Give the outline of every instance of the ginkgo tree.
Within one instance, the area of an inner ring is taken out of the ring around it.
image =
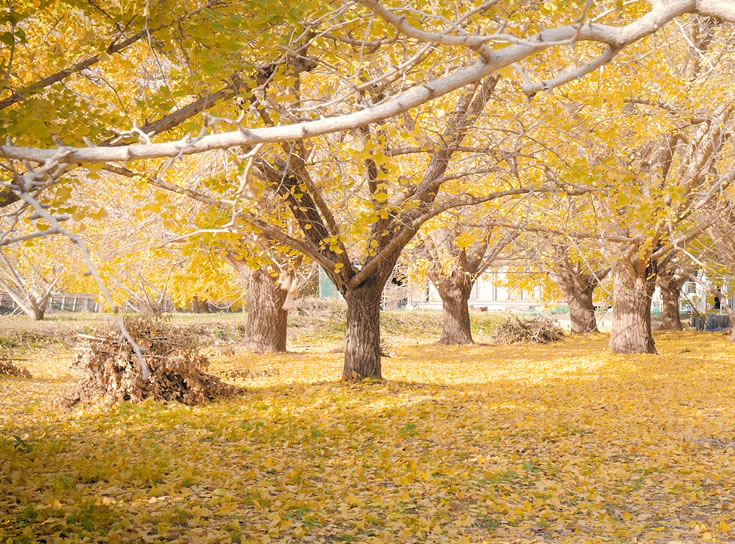
[[[680,305],[681,291],[684,285],[696,271],[696,264],[680,251],[671,251],[657,262],[656,284],[659,289],[662,301],[661,330],[683,330],[680,313]]]
[[[248,167],[238,175],[237,161],[221,155],[215,163],[180,169],[178,183],[151,181],[157,188],[169,220],[169,237],[192,262],[185,275],[199,279],[206,285],[220,283],[216,274],[211,274],[225,263],[235,271],[240,280],[247,315],[244,333],[244,346],[256,352],[286,351],[288,311],[295,308],[295,299],[298,295],[299,279],[304,259],[303,254],[279,244],[252,229],[244,229],[236,226],[241,204],[267,211],[269,223],[281,225],[286,232],[299,227],[288,216],[288,211],[276,194],[256,195],[248,184]],[[176,218],[182,204],[188,200],[196,204],[198,213],[184,226]],[[242,178],[235,185],[247,191],[247,195],[228,194],[233,176]],[[205,254],[208,264],[201,262]],[[186,195],[178,194],[186,189]]]
[[[731,328],[729,340],[735,343],[735,308],[732,303],[735,286],[735,192],[731,186],[719,202],[713,202],[699,211],[697,221],[703,225],[707,225],[706,235],[677,247],[687,267],[681,267],[678,272],[688,281],[694,281],[711,297],[719,303],[719,307],[728,315]]]
[[[14,245],[0,250],[0,287],[31,320],[42,320],[46,314],[51,295],[61,286],[60,282],[64,279],[64,272],[69,263],[58,244],[47,240],[32,240]],[[63,243],[61,247],[69,245]]]
[[[537,118],[544,121],[534,137],[548,141],[552,138],[549,131],[558,131],[555,141],[562,142],[563,154],[551,153],[548,162],[552,175],[572,179],[588,179],[606,190],[593,192],[594,223],[570,220],[564,235],[597,239],[613,271],[613,319],[610,347],[613,352],[656,352],[651,332],[650,307],[659,261],[683,243],[700,235],[705,227],[692,220],[698,210],[718,199],[735,178],[735,171],[730,166],[732,147],[726,135],[732,126],[731,89],[726,75],[730,60],[721,51],[733,28],[715,21],[693,18],[666,35],[647,38],[656,47],[653,53],[641,57],[634,47],[621,55],[630,55],[631,63],[659,74],[655,86],[644,83],[633,70],[578,82],[565,88],[565,96],[552,100],[545,96],[536,100]],[[596,87],[596,94],[591,93],[589,87]]]
[[[238,302],[240,298],[237,278],[215,250],[201,243],[177,243],[177,237],[190,231],[202,214],[197,202],[187,198],[162,198],[159,190],[144,182],[127,184],[127,191],[119,191],[118,179],[103,174],[94,186],[75,182],[68,205],[76,209],[64,227],[83,237],[85,246],[89,251],[94,266],[112,296],[112,308],[106,300],[101,300],[109,311],[126,307],[142,313],[161,314],[172,302],[175,307],[184,308],[190,306],[195,298]],[[66,271],[59,286],[73,292],[94,293],[102,297],[99,286],[91,275],[81,273],[87,266],[82,257],[68,245],[63,255]],[[59,244],[49,243],[50,247],[57,249]],[[52,261],[52,256],[47,253],[44,258]]]
[[[186,155],[221,149],[237,149],[265,143],[282,143],[259,176],[286,202],[301,232],[288,234],[250,210],[238,213],[238,221],[275,242],[302,252],[321,264],[344,293],[350,307],[344,375],[348,378],[380,377],[376,300],[402,249],[422,223],[446,209],[531,190],[521,186],[495,191],[483,187],[460,198],[437,199],[447,154],[435,153],[418,182],[402,189],[400,176],[382,171],[384,160],[372,145],[390,125],[397,126],[406,112],[442,97],[450,114],[439,120],[437,130],[451,138],[462,138],[462,116],[477,116],[497,82],[497,73],[527,59],[548,59],[560,51],[573,51],[553,74],[536,83],[523,68],[523,90],[528,96],[566,84],[606,65],[622,51],[680,16],[697,13],[735,21],[735,2],[695,1],[651,1],[648,6],[586,3],[547,2],[530,11],[501,2],[454,5],[426,2],[407,7],[386,5],[374,0],[360,0],[325,6],[314,3],[255,3],[246,14],[242,6],[223,2],[180,4],[162,2],[105,11],[94,5],[59,6],[74,38],[91,35],[92,61],[60,57],[52,49],[62,41],[59,31],[28,5],[10,9],[5,21],[9,31],[2,57],[8,69],[3,92],[7,97],[33,95],[8,105],[7,144],[0,145],[7,204],[33,210],[43,219],[44,235],[67,232],[61,227],[65,202],[58,190],[70,176],[94,177],[99,166],[117,162],[177,160]],[[320,166],[325,177],[325,155],[333,150],[343,171],[364,173],[363,208],[354,211],[360,234],[354,243],[366,257],[357,265],[350,259],[333,208],[347,189],[340,183],[320,187],[302,173]],[[125,49],[114,49],[144,29],[156,37],[132,42]],[[269,111],[274,123],[241,111],[243,107]],[[293,79],[305,79],[305,93],[293,101]],[[50,75],[34,79],[27,67],[40,63]],[[311,146],[300,141],[341,132]],[[94,48],[105,42],[105,55]],[[207,109],[210,117],[194,117]],[[218,132],[227,124],[235,130]],[[342,164],[346,153],[352,164]],[[153,138],[166,130],[163,140]]]
[[[546,276],[558,289],[560,297],[567,302],[569,308],[570,330],[571,334],[585,334],[599,332],[595,312],[594,293],[608,274],[610,268],[600,254],[595,242],[570,239],[563,235],[546,232],[534,232],[523,237],[526,258],[525,263],[528,269]],[[530,285],[534,285],[536,279],[531,278]]]
[[[512,243],[521,233],[516,229],[505,229],[482,224],[483,215],[489,212],[481,206],[474,209],[463,208],[458,213],[446,214],[424,225],[411,246],[404,252],[403,259],[413,281],[421,282],[430,281],[434,286],[442,301],[442,329],[439,344],[473,344],[470,318],[469,299],[474,285],[489,269],[499,266],[501,259],[512,250]]]

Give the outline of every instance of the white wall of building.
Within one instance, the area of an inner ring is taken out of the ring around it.
[[[469,300],[470,306],[476,308],[485,308],[489,310],[526,309],[537,309],[544,305],[540,296],[540,287],[530,292],[523,290],[510,290],[501,286],[507,276],[505,271],[493,271],[485,274],[475,282]],[[433,285],[428,280],[425,286],[411,289],[410,306],[419,309],[440,309],[442,305],[441,298]]]

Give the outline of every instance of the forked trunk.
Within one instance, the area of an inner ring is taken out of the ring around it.
[[[44,307],[34,305],[30,307],[27,312],[26,312],[30,319],[34,321],[39,321],[44,319],[45,313],[46,308]]]
[[[680,283],[672,282],[659,282],[659,286],[661,290],[662,300],[662,320],[660,330],[668,330],[679,331],[683,329],[679,312]]]
[[[209,313],[209,305],[207,299],[201,300],[198,296],[194,296],[191,308],[193,313]]]
[[[367,378],[382,379],[380,353],[380,306],[383,283],[379,282],[368,283],[357,289],[348,290],[345,295],[347,306],[346,340],[343,373],[343,380],[358,381]]]
[[[435,284],[442,300],[443,307],[442,332],[439,343],[451,345],[473,344],[468,302],[472,287],[472,283],[466,274],[453,275]]]
[[[277,279],[273,277],[264,269],[257,270],[247,270],[248,285],[247,300],[247,313],[245,337],[245,346],[252,351],[261,352],[281,352],[286,351],[287,332],[287,320],[288,312],[282,308],[287,292],[278,286]]]
[[[646,277],[647,273],[637,274],[623,263],[619,261],[613,269],[613,313],[612,328],[609,346],[612,353],[656,353],[655,344],[652,334],[650,308],[654,282]]]
[[[570,312],[571,334],[586,334],[598,332],[593,301],[594,284],[577,289],[565,289]]]

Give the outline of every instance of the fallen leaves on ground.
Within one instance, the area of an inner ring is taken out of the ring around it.
[[[554,345],[464,346],[394,343],[395,356],[384,360],[385,383],[340,383],[341,355],[324,350],[266,356],[238,355],[213,363],[211,370],[248,389],[242,397],[194,407],[153,402],[65,413],[53,409],[53,394],[76,377],[69,370],[70,357],[62,353],[28,367],[37,379],[0,378],[0,536],[19,542],[675,542],[734,541],[735,535],[735,347],[718,334],[683,332],[657,335],[658,355],[619,356],[606,352],[606,335],[567,339]],[[237,378],[240,366],[252,370]]]

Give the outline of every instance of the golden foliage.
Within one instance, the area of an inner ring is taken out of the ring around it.
[[[51,390],[70,381],[68,355],[28,365],[39,380],[0,378],[0,535],[21,541],[198,542],[662,542],[731,541],[735,507],[735,446],[732,422],[735,415],[735,347],[714,333],[657,334],[660,355],[619,356],[605,352],[606,335],[567,339],[550,345],[468,346],[413,345],[393,340],[395,356],[384,362],[385,383],[340,383],[341,355],[322,349],[265,357],[249,364],[251,369],[278,368],[279,372],[252,372],[238,384],[249,389],[243,397],[196,407],[147,401],[139,405],[124,404],[111,411],[82,411],[61,415],[51,409]],[[214,362],[213,372],[232,376],[249,361],[244,355]]]

